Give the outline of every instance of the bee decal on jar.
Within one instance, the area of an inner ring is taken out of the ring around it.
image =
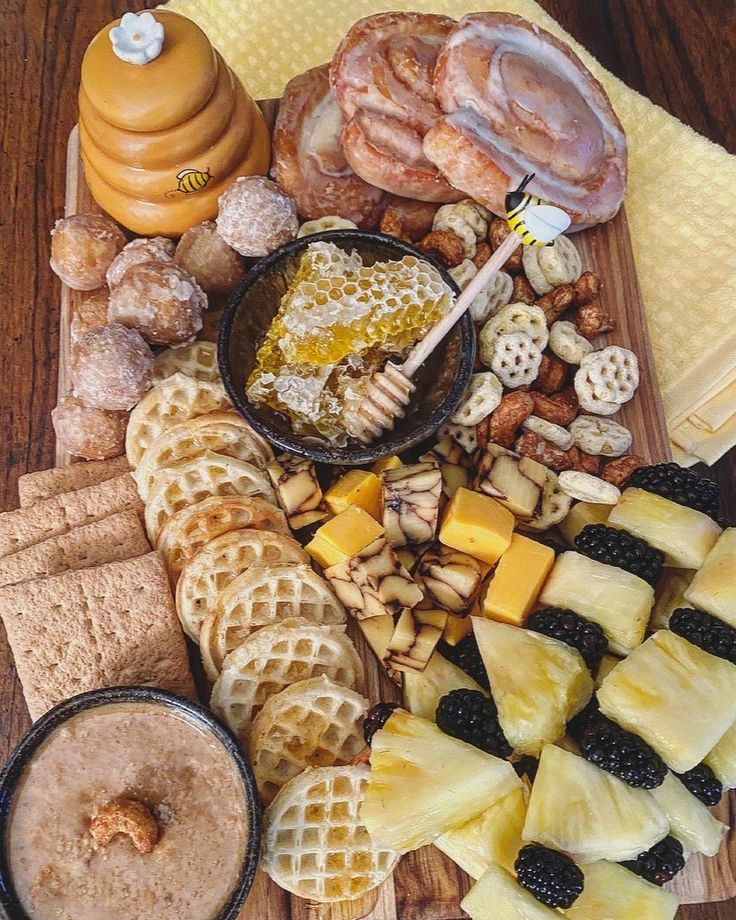
[[[209,167],[203,171],[192,168],[187,168],[180,171],[177,175],[178,184],[176,189],[169,190],[165,194],[166,197],[173,197],[179,193],[187,195],[195,193],[206,187],[212,178]]]
[[[509,228],[520,236],[524,244],[530,246],[550,246],[554,244],[555,237],[566,230],[570,223],[569,216],[558,208],[549,205],[539,197],[524,191],[526,187],[534,178],[536,174],[529,174],[524,176],[517,189],[507,194],[505,199],[506,217]]]

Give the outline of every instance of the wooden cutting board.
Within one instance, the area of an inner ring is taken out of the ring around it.
[[[633,432],[633,451],[654,463],[672,459],[646,322],[646,316],[638,283],[625,211],[623,207],[614,220],[575,235],[575,242],[581,254],[584,269],[594,270],[605,282],[599,299],[606,312],[616,320],[616,329],[600,341],[627,346],[638,355],[642,381],[635,397],[624,406],[618,418]],[[470,884],[467,876],[437,849],[430,846],[404,856],[391,879],[359,901],[334,905],[318,905],[292,896],[277,887],[259,870],[251,893],[239,920],[425,920],[463,920],[466,916],[459,905]],[[724,900],[736,896],[736,792],[725,798],[714,813],[733,827],[726,842],[715,858],[707,859],[698,855],[690,858],[686,868],[670,886],[685,904]],[[68,144],[65,214],[100,212],[86,184],[79,154],[78,131],[73,129]],[[399,699],[398,689],[387,679],[356,626],[348,626],[366,668],[366,694],[371,701]],[[82,295],[62,285],[59,377],[58,388],[60,396],[69,391],[70,319]],[[219,310],[209,312],[202,337],[215,339]],[[278,107],[277,99],[259,102],[269,124],[273,123]],[[57,466],[67,466],[71,459],[63,450],[57,450]]]

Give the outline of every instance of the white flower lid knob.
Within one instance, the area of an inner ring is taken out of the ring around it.
[[[115,55],[123,61],[143,65],[152,61],[159,55],[162,49],[164,38],[164,27],[149,11],[138,14],[130,12],[124,14],[121,20],[120,25],[111,29],[109,35]]]

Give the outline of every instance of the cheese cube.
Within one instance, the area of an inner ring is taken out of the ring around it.
[[[394,469],[402,466],[402,462],[398,456],[394,455],[391,455],[375,462],[371,468],[371,472],[378,476],[384,471]]]
[[[360,507],[378,521],[381,515],[381,487],[379,477],[374,473],[361,470],[351,470],[327,490],[324,495],[325,504],[334,515],[338,515],[347,508],[354,505]]]
[[[449,645],[455,646],[464,638],[472,632],[472,621],[470,616],[458,616],[450,614],[447,619],[442,638]]]
[[[363,636],[381,664],[386,656],[388,645],[393,635],[395,627],[393,616],[386,614],[358,620],[358,625]],[[388,677],[400,687],[402,682],[400,673],[388,668]]]
[[[318,529],[312,541],[305,546],[306,551],[324,568],[346,561],[383,535],[383,527],[365,511],[356,505],[347,508]]]
[[[488,618],[515,625],[521,625],[534,607],[543,585],[554,564],[555,556],[553,549],[519,534],[513,534],[510,545],[499,561],[487,589],[483,604],[483,615]]]
[[[611,506],[584,502],[576,502],[563,521],[558,525],[561,533],[570,546],[574,546],[574,539],[587,524],[606,523],[611,510]]]
[[[492,498],[460,487],[448,504],[439,534],[440,543],[493,565],[509,547],[515,521],[514,515]]]
[[[686,600],[695,607],[707,612],[736,628],[736,528],[729,528],[724,531],[706,557],[700,570],[695,574],[689,587],[684,593]]]

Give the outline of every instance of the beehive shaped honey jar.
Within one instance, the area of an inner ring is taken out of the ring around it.
[[[131,13],[102,29],[90,43],[82,63],[79,109],[80,143],[87,181],[94,199],[119,223],[140,235],[180,236],[188,227],[216,216],[218,196],[236,176],[267,174],[270,160],[269,132],[259,109],[196,23],[176,13],[158,10],[138,15]]]

